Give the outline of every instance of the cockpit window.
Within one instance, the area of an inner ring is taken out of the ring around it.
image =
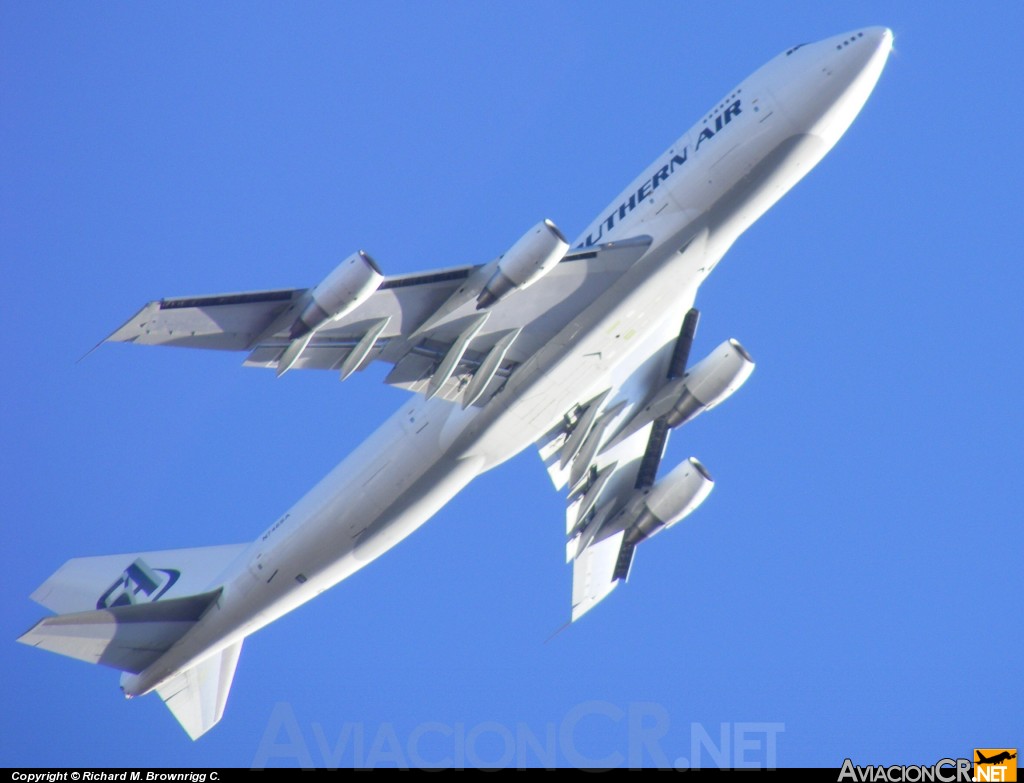
[[[791,48],[784,53],[788,56],[800,48],[806,45],[806,43],[801,43]]]

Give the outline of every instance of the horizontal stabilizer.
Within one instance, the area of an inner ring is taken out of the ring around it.
[[[221,593],[219,589],[208,593],[159,601],[153,603],[115,606],[105,609],[59,615],[42,620],[17,640],[22,643],[88,662],[99,664],[136,674],[147,668],[190,630]]]
[[[241,640],[215,654],[178,675],[157,690],[158,694],[187,733],[194,740],[208,731],[220,721],[224,711],[242,646]]]

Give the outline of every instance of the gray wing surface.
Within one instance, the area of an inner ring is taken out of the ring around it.
[[[619,583],[627,579],[634,551],[623,547],[623,532],[610,523],[634,495],[647,451],[652,425],[647,425],[609,448],[617,428],[636,410],[644,405],[663,383],[678,333],[678,321],[669,320],[662,334],[652,336],[645,355],[641,351],[639,364],[603,394],[589,400],[582,400],[564,415],[562,423],[547,433],[536,445],[555,488],[567,490],[565,530],[566,534],[566,561],[573,564],[572,601],[572,621],[577,620],[609,594]],[[679,299],[680,316],[692,306],[696,290]]]
[[[552,271],[528,288],[498,302],[484,314],[464,306],[446,312],[445,305],[474,284],[479,266],[456,267],[429,272],[387,277],[375,293],[351,313],[318,329],[292,368],[334,370],[344,378],[376,361],[392,365],[386,383],[467,404],[482,404],[503,386],[510,374],[557,335],[586,304],[594,301],[646,252],[650,238],[637,238],[570,252]],[[596,398],[579,400],[536,445],[557,489],[567,487],[566,556],[573,565],[572,619],[578,619],[627,578],[633,551],[623,552],[622,536],[605,526],[634,494],[651,430],[647,425],[609,448],[607,444],[617,427],[662,386],[679,323],[668,320],[664,334],[653,334],[646,350],[636,351],[636,363]],[[308,301],[309,289],[286,289],[160,300],[148,303],[107,341],[245,352],[245,366],[277,368],[290,341],[289,328]],[[678,300],[680,315],[692,306],[695,289]]]
[[[370,299],[347,315],[319,329],[292,369],[336,370],[344,376],[377,360],[393,366],[386,383],[414,391],[428,391],[450,400],[460,399],[481,366],[488,366],[487,388],[474,390],[475,400],[485,402],[504,382],[512,371],[558,333],[584,303],[592,301],[621,275],[650,245],[648,236],[570,252],[550,273],[526,290],[512,294],[489,309],[481,326],[474,308],[461,307],[437,319],[438,311],[481,267],[469,266],[387,277]],[[150,302],[110,336],[107,341],[246,352],[245,366],[275,368],[290,343],[289,328],[307,302],[310,289],[285,289],[165,299]],[[434,378],[440,367],[446,372],[443,379]]]

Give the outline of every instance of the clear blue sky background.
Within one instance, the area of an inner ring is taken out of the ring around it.
[[[324,763],[328,744],[343,762],[401,762],[414,739],[424,760],[501,761],[508,736],[556,738],[557,761],[628,759],[641,727],[666,728],[657,755],[639,752],[641,764],[691,757],[691,742],[750,721],[776,725],[777,764],[929,763],[979,747],[1024,746],[1021,667],[1022,201],[1020,4],[771,3],[262,3],[70,4],[0,2],[0,254],[4,272],[2,400],[3,620],[0,765],[224,765]],[[571,574],[563,559],[563,503],[532,452],[481,478],[397,550],[246,642],[223,723],[193,744],[155,696],[124,703],[114,673],[13,643],[43,612],[27,595],[70,556],[250,541],[404,400],[376,368],[340,386],[334,375],[243,370],[240,356],[107,345],[78,365],[75,361],[151,298],[314,284],[350,251],[364,247],[391,273],[489,260],[543,216],[575,235],[623,186],[726,91],[782,49],[868,24],[892,26],[897,47],[867,108],[828,158],[739,241],[698,296],[703,315],[694,356],[734,335],[759,361],[750,383],[727,404],[672,437],[666,467],[695,454],[713,471],[718,488],[695,516],[638,552],[631,581],[580,623],[545,641],[568,618]],[[539,755],[517,739],[528,764]]]

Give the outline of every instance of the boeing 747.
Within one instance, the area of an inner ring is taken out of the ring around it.
[[[412,392],[408,401],[369,438],[251,543],[71,559],[34,592],[31,598],[54,612],[19,638],[26,644],[122,671],[121,686],[127,698],[157,692],[190,736],[197,739],[221,719],[243,642],[248,636],[348,577],[407,537],[476,477],[535,444],[555,486],[566,491],[566,560],[573,565],[571,619],[578,620],[628,577],[637,546],[683,520],[700,505],[714,486],[709,470],[693,457],[658,477],[668,432],[728,399],[750,376],[755,362],[737,339],[728,339],[691,367],[689,357],[699,314],[693,305],[699,288],[738,237],[817,164],[849,127],[878,81],[893,43],[890,30],[874,26],[789,48],[726,93],[597,215],[571,244],[551,220],[540,220],[500,257],[482,264],[387,277],[365,251],[354,252],[314,287],[164,299],[147,304],[109,337],[108,341],[243,352],[245,365],[287,372],[322,369],[345,379],[376,361],[391,367],[385,382]]]

